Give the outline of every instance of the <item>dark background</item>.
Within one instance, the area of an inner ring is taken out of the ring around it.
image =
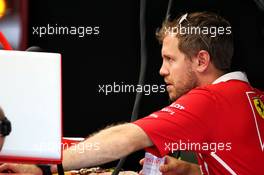
[[[29,0],[29,26],[28,30],[29,42],[29,46],[35,45],[40,47],[49,52],[57,52],[62,54],[63,92],[63,98],[64,136],[79,137],[85,137],[92,133],[101,129],[112,123],[129,122],[135,98],[135,93],[123,93],[106,95],[99,93],[99,89],[98,85],[107,84],[113,84],[113,82],[136,85],[138,80],[140,61],[139,11],[139,1],[132,0],[126,1],[119,0],[105,1],[90,1],[77,0],[73,1],[53,0]],[[246,72],[252,85],[259,88],[264,89],[263,51],[264,49],[264,12],[259,9],[253,0],[229,1],[218,0],[212,1],[207,0],[201,1],[180,0],[174,1],[172,11],[172,15],[178,15],[182,13],[197,11],[213,11],[218,13],[223,16],[231,22],[235,39],[235,53],[232,68],[234,70],[242,70]],[[148,62],[146,84],[164,84],[158,73],[161,64],[160,49],[161,47],[155,38],[155,31],[161,24],[165,16],[168,1],[161,0],[147,1],[147,13],[146,17],[147,25],[147,38]],[[46,26],[50,24],[61,26],[100,26],[100,34],[88,36],[81,38],[69,35],[60,36],[48,35],[41,37],[34,35],[32,27],[41,26]],[[167,93],[153,93],[148,96],[144,95],[140,110],[140,118],[168,104]],[[125,166],[125,169],[139,170],[138,162],[139,158],[143,156],[143,151],[130,157]],[[106,166],[113,166],[116,164],[109,164]]]

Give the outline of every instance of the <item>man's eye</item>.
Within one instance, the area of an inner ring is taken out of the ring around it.
[[[175,61],[171,58],[169,57],[168,57],[168,61],[171,62]]]
[[[171,58],[169,57],[165,57],[165,58],[168,62]]]

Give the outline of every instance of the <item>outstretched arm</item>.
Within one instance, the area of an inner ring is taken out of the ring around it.
[[[65,170],[78,169],[84,167],[89,167],[101,164],[115,160],[127,155],[142,148],[152,146],[152,142],[141,128],[136,125],[131,123],[128,123],[115,126],[105,129],[74,146],[69,148],[63,152],[63,165]],[[0,172],[7,170],[19,173],[23,173],[42,174],[40,169],[34,165],[8,164],[2,164],[0,167]],[[54,173],[57,171],[55,164],[51,169]],[[90,146],[94,144],[97,144],[96,149]]]
[[[151,141],[146,134],[141,128],[136,125],[131,123],[126,123],[128,124],[123,124],[112,127],[105,129],[94,135],[90,137],[83,142],[81,142],[73,149],[71,147],[63,152],[63,165],[65,170],[78,169],[84,167],[89,167],[109,162],[120,158],[145,147],[148,147],[153,145]],[[92,145],[97,144],[99,149],[87,149],[91,147],[86,145]],[[86,148],[82,150],[74,149],[76,148]]]

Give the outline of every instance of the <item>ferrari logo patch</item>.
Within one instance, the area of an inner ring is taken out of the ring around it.
[[[255,107],[260,116],[264,119],[264,105],[263,101],[259,98],[255,98],[253,99],[254,105]]]
[[[255,122],[256,129],[260,143],[261,149],[264,152],[264,116],[264,97],[260,94],[253,91],[249,91],[251,92],[246,92],[246,94],[248,98],[254,119],[253,121]]]

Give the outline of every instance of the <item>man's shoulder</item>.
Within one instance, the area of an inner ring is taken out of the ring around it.
[[[212,84],[202,87],[201,88],[211,92],[211,93],[220,92],[233,92],[246,91],[252,89],[251,85],[248,83],[243,81],[237,80],[229,80],[229,81],[217,83],[218,84]]]
[[[208,97],[208,98],[216,100],[218,98],[216,97],[221,97],[226,96],[230,97],[238,95],[241,95],[241,93],[245,93],[246,91],[250,91],[252,88],[249,83],[237,80],[229,80],[231,81],[221,82],[216,84],[212,84],[200,87],[197,87],[189,91],[188,95],[197,94],[203,95]]]

